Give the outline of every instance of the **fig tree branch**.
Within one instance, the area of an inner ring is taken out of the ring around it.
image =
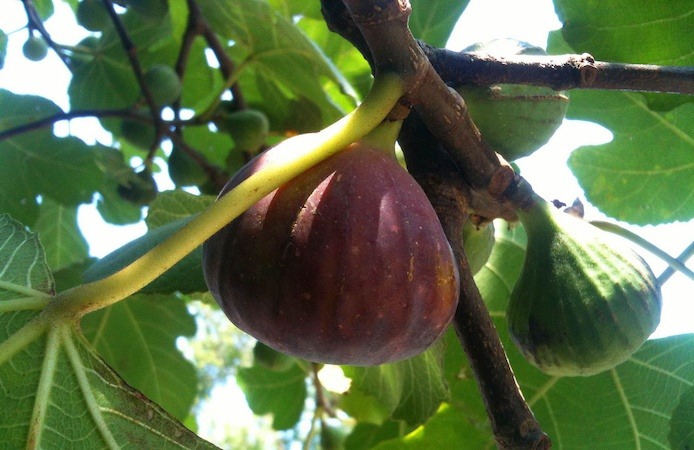
[[[467,84],[476,85],[486,85],[498,83],[527,84],[545,86],[557,90],[582,89],[625,90],[647,92],[659,92],[694,95],[694,67],[665,66],[638,64],[631,64],[597,61],[589,54],[573,55],[522,55],[498,57],[484,53],[470,52],[457,52],[446,49],[439,49],[419,41],[420,46],[438,73],[447,83],[455,85]]]
[[[60,46],[53,40],[48,32],[45,28],[32,0],[22,0],[27,16],[29,29],[36,29],[46,42],[49,47],[54,50],[65,65],[69,68],[70,66],[70,60],[63,52]]]

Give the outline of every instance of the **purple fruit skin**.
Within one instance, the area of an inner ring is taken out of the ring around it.
[[[381,151],[355,144],[310,169],[265,197],[207,241],[203,247],[203,266],[206,282],[212,294],[231,321],[252,336],[281,352],[314,362],[356,365],[376,365],[400,360],[423,352],[443,333],[452,319],[458,301],[459,281],[455,260],[433,208],[417,183],[394,159]],[[255,158],[227,183],[220,196],[263,167],[272,155],[272,149]]]

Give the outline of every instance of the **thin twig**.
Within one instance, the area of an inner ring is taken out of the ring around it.
[[[70,60],[63,52],[61,48],[52,38],[44,26],[42,21],[34,5],[33,0],[22,0],[27,16],[29,29],[36,29],[46,42],[49,47],[54,50],[63,63],[70,69]]]
[[[487,85],[499,83],[526,84],[550,87],[556,90],[581,89],[625,90],[647,92],[664,92],[694,95],[694,67],[665,66],[597,61],[589,54],[573,55],[527,55],[501,56],[475,52],[460,52],[436,48],[420,41],[419,45],[443,80],[452,85]]]
[[[685,264],[694,254],[694,241],[677,257],[677,260],[681,261]],[[664,270],[658,278],[658,282],[662,285],[675,273],[675,270],[671,265]]]

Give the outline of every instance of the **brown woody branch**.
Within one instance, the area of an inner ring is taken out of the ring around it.
[[[27,16],[29,29],[36,29],[46,42],[49,47],[56,52],[59,57],[66,66],[70,68],[70,60],[63,52],[59,45],[54,41],[44,26],[39,16],[35,6],[32,0],[22,0],[23,5]]]
[[[663,66],[639,64],[628,64],[596,61],[590,54],[572,55],[522,55],[498,57],[481,52],[458,52],[433,47],[420,41],[420,46],[437,72],[448,84],[457,85],[465,84],[484,85],[500,83],[527,84],[545,86],[556,90],[583,89],[626,90],[648,92],[661,92],[694,95],[694,67]]]

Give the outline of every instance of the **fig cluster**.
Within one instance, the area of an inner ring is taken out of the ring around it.
[[[425,350],[442,334],[452,319],[458,298],[459,282],[455,260],[433,208],[415,180],[387,152],[358,142],[318,164],[266,196],[212,237],[203,245],[203,269],[206,282],[213,296],[233,323],[263,343],[280,352],[314,362],[357,365],[375,365],[407,358]],[[230,180],[220,195],[224,194],[279,155],[272,149],[259,155]]]

